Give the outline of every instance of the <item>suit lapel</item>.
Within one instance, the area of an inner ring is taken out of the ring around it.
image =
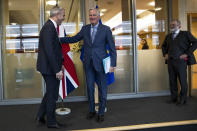
[[[58,33],[56,28],[55,27],[55,26],[51,20],[48,20],[48,21],[51,25],[51,27],[52,25],[54,29],[53,29],[55,33],[56,31],[56,36],[58,40],[58,43],[61,45]]]
[[[180,31],[176,37],[175,38],[175,39],[180,37],[182,33],[182,31]]]
[[[173,35],[174,34],[170,33],[170,39],[173,40]]]
[[[91,45],[92,45],[91,32],[90,34],[91,30],[91,25],[88,25],[87,28],[87,32],[89,39],[90,42],[87,42]]]

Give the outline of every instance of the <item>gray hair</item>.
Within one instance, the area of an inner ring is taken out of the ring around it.
[[[177,19],[175,19],[171,20],[177,22],[178,25],[181,25],[181,21]]]
[[[91,8],[90,7],[89,12],[92,10],[96,10],[97,14],[97,16],[100,16],[100,12],[98,8]]]
[[[53,17],[60,13],[60,12],[64,10],[64,8],[58,6],[54,6],[50,11],[50,17]]]

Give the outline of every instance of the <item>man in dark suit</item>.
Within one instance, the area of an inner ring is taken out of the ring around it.
[[[63,75],[62,70],[62,63],[63,59],[62,50],[57,31],[56,29],[57,25],[60,25],[65,18],[65,11],[63,8],[56,6],[50,10],[50,16],[49,20],[45,23],[40,32],[39,41],[38,55],[37,64],[37,69],[42,75],[45,81],[46,85],[46,92],[42,100],[36,119],[39,125],[44,124],[45,124],[45,114],[47,117],[47,127],[50,128],[59,128],[59,125],[57,124],[55,116],[56,102],[58,98],[59,88],[59,83],[62,78]]]
[[[181,26],[181,22],[178,20],[173,20],[170,24],[171,33],[167,35],[162,46],[162,49],[163,55],[168,65],[169,79],[170,83],[171,99],[169,102],[172,103],[176,103],[180,105],[186,104],[187,100],[187,87],[188,89],[187,80],[187,65],[191,65],[196,63],[195,57],[194,57],[193,53],[197,47],[197,41],[195,37],[188,31],[182,31],[180,30]],[[180,82],[181,88],[180,95],[180,99],[178,99],[178,98],[178,97],[177,77],[178,77]]]
[[[99,23],[100,16],[99,15],[99,10],[97,9],[90,9],[89,12],[89,19],[91,24],[82,27],[82,28],[78,34],[72,37],[67,37],[61,38],[61,43],[73,43],[79,41],[83,39],[84,41],[84,48],[83,63],[85,71],[86,77],[87,90],[89,103],[89,112],[87,115],[87,119],[91,119],[96,116],[95,108],[94,93],[95,87],[94,89],[95,79],[99,80],[98,81],[99,101],[99,109],[98,114],[96,118],[97,121],[100,122],[104,121],[104,111],[106,106],[107,92],[107,76],[104,72],[103,63],[103,59],[107,57],[107,51],[106,47],[108,43],[109,45],[110,52],[111,58],[111,63],[110,72],[113,72],[116,65],[116,58],[117,56],[114,41],[112,37],[112,33],[109,27]]]

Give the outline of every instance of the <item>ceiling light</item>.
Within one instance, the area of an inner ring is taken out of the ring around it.
[[[155,11],[158,11],[162,9],[161,7],[157,7],[156,9],[155,7]]]
[[[102,12],[100,12],[100,16],[103,16],[105,14]]]
[[[108,10],[106,9],[101,9],[100,12],[106,12]]]
[[[146,11],[147,10],[136,10],[136,15],[138,15]]]
[[[17,25],[17,23],[11,23],[11,25]]]
[[[49,5],[56,5],[56,1],[54,0],[50,0],[52,1],[47,1],[46,4]]]
[[[147,5],[154,6],[155,6],[155,2],[153,1],[151,2]]]

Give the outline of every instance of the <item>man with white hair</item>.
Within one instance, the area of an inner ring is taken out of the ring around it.
[[[166,37],[162,46],[163,55],[168,65],[169,78],[170,84],[171,97],[170,101],[167,102],[172,103],[177,103],[178,105],[182,105],[186,104],[187,100],[187,87],[188,89],[187,80],[187,65],[191,65],[196,63],[195,56],[194,58],[193,52],[196,50],[197,46],[197,41],[195,37],[188,31],[182,31],[180,30],[181,26],[181,22],[178,20],[172,20],[170,24],[170,28],[171,32]],[[177,78],[179,78],[180,84],[181,85],[180,98],[178,97],[178,93]]]
[[[107,74],[105,74],[103,66],[103,59],[104,59],[108,56],[107,51],[107,45],[109,45],[110,58],[111,62],[110,68],[110,72],[113,72],[116,65],[117,53],[116,54],[115,44],[112,35],[112,33],[109,27],[100,23],[99,22],[100,17],[99,12],[99,10],[94,8],[89,10],[89,16],[90,24],[83,26],[79,33],[76,35],[72,37],[67,37],[61,38],[61,43],[74,43],[79,41],[83,39],[84,41],[84,45],[83,63],[85,71],[86,77],[87,90],[89,103],[89,111],[86,118],[90,120],[96,116],[97,123],[98,122],[103,122],[104,120],[104,111],[106,106],[107,98]],[[96,114],[95,108],[94,93],[94,86],[96,78],[98,80],[97,82],[98,86],[99,98],[99,108],[97,116]]]

